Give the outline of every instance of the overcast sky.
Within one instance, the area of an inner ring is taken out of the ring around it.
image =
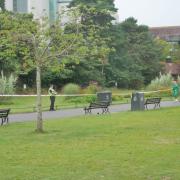
[[[129,17],[133,17],[138,20],[138,24],[143,24],[147,25],[151,27],[164,26],[172,26],[179,25],[180,27],[180,0],[115,0],[116,7],[120,10],[118,12],[120,21],[121,21]]]

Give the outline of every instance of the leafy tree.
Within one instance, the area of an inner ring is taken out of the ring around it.
[[[3,10],[5,9],[5,0],[0,0],[0,9]]]
[[[76,6],[76,8],[80,9],[80,14],[81,12],[80,19],[81,25],[80,31],[83,35],[84,42],[86,42],[87,52],[88,55],[84,57],[80,60],[78,64],[70,61],[66,64],[64,69],[60,72],[53,72],[50,70],[44,72],[43,78],[43,82],[56,82],[57,85],[60,86],[69,82],[74,82],[83,85],[88,85],[89,81],[95,80],[101,84],[105,82],[104,68],[108,65],[108,59],[109,53],[114,50],[108,46],[109,42],[111,41],[108,35],[109,29],[112,25],[111,21],[113,20],[110,10],[115,11],[114,5],[113,1],[72,1],[71,6]],[[73,27],[71,26],[66,27],[66,31],[72,31]]]
[[[83,59],[82,57],[86,52],[86,48],[83,43],[82,39],[83,35],[80,31],[81,24],[76,20],[79,16],[75,11],[71,11],[71,15],[69,23],[66,27],[59,27],[59,21],[50,27],[47,23],[47,19],[44,19],[38,23],[34,22],[31,15],[20,14],[16,14],[8,12],[4,12],[0,14],[1,22],[1,37],[1,52],[0,56],[1,62],[1,68],[6,71],[16,71],[18,72],[23,71],[27,72],[33,70],[31,69],[36,69],[37,100],[37,110],[38,114],[37,121],[37,131],[43,131],[42,111],[41,104],[41,72],[43,68],[49,69],[53,72],[59,72],[64,69],[66,63],[79,63],[79,59]],[[74,27],[70,29],[68,27]]]
[[[155,38],[155,42],[160,48],[162,54],[162,58],[161,61],[165,61],[168,56],[171,56],[171,52],[172,54],[171,50],[173,50],[173,45],[169,43],[168,42],[158,38]]]
[[[19,73],[24,69],[28,70],[27,63],[31,58],[31,47],[25,42],[20,42],[18,38],[17,40],[15,34],[25,34],[30,32],[33,33],[36,31],[36,26],[34,22],[32,20],[32,15],[22,14],[15,14],[11,12],[3,11],[5,12],[0,12],[0,64],[0,71],[3,71],[2,70],[7,74],[9,74],[13,72]]]
[[[34,33],[30,31],[26,34],[22,33],[16,33],[16,39],[14,39],[23,43],[29,44],[31,48],[31,61],[27,60],[27,64],[31,66],[31,68],[36,68],[36,75],[37,97],[37,114],[38,112],[37,121],[37,131],[42,133],[43,129],[42,111],[41,96],[41,72],[44,67],[53,69],[54,72],[62,70],[67,62],[74,62],[78,63],[80,57],[86,55],[86,48],[83,43],[82,39],[82,35],[79,31],[81,24],[76,22],[79,15],[76,11],[71,11],[72,18],[69,23],[74,25],[74,29],[72,31],[68,31],[65,27],[59,27],[59,20],[51,26],[48,25],[46,19],[40,21],[38,27]]]
[[[106,68],[107,80],[111,84],[117,82],[119,86],[124,87],[138,88],[139,87],[150,82],[158,73],[160,69],[160,64],[159,62],[161,58],[161,54],[160,49],[149,34],[148,27],[144,26],[139,26],[134,18],[130,18],[117,25],[114,25],[111,31],[112,43],[111,45],[115,48],[115,52],[111,53],[110,58],[110,66]]]
[[[85,57],[80,63],[74,70],[74,72],[76,72],[74,77],[87,77],[83,79],[80,78],[83,84],[83,80],[86,85],[90,79],[93,80],[95,74],[98,75],[95,79],[102,85],[105,80],[104,69],[107,65],[109,60],[108,58],[110,52],[114,50],[108,45],[111,40],[108,35],[110,27],[112,26],[112,20],[114,19],[111,15],[112,10],[113,11],[117,11],[115,10],[113,1],[100,1],[94,0],[96,1],[88,0],[90,1],[77,0],[73,0],[70,6],[76,6],[80,8],[81,16],[81,20],[80,18],[82,25],[81,31],[83,34],[84,40],[86,43],[86,47],[88,48],[88,52],[89,56]],[[82,67],[86,67],[87,71],[85,72]],[[94,75],[89,75],[92,74]]]
[[[96,8],[98,10],[103,10],[116,11],[117,9],[115,7],[114,0],[74,0],[71,2],[71,6],[76,6],[82,4],[80,5],[85,5],[89,7]]]

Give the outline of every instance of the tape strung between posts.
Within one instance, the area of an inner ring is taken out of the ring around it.
[[[56,97],[77,97],[92,96],[96,96],[96,94],[73,94],[71,95],[56,95]],[[162,92],[166,92],[171,91],[171,89],[167,89],[165,90],[149,91],[144,92],[142,91],[138,91],[136,92],[147,94]],[[0,97],[35,97],[38,95],[0,95]],[[119,93],[115,94],[112,94],[112,96],[123,96],[132,95],[132,93],[122,94],[118,94]],[[49,97],[49,95],[40,95],[43,97]]]

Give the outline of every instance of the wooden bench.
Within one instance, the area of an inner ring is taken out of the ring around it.
[[[2,126],[4,122],[5,123],[6,122],[7,124],[9,120],[8,117],[10,110],[11,109],[0,109],[0,114],[1,124]]]
[[[160,106],[161,98],[147,98],[145,101],[144,105],[147,110],[148,108],[149,103],[150,104],[154,104],[154,109],[158,107],[160,108]]]
[[[84,108],[85,114],[91,114],[92,109],[102,109],[102,114],[107,113],[109,113],[109,110],[110,102],[91,102],[89,106]]]

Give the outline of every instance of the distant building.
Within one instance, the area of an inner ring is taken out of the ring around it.
[[[40,19],[45,16],[47,16],[51,22],[55,21],[57,19],[57,15],[60,14],[64,13],[63,17],[62,17],[61,21],[63,25],[64,24],[67,22],[68,22],[68,17],[66,13],[63,12],[68,8],[68,5],[73,1],[71,0],[5,0],[5,9],[11,11],[17,12],[20,13],[31,13],[34,15],[34,19]],[[112,15],[114,18],[113,22],[114,24],[119,22],[119,17],[117,13],[113,13]]]
[[[180,46],[180,26],[169,26],[165,27],[153,27],[149,29],[150,31],[153,36],[164,40],[172,44],[172,48],[173,47],[175,43],[176,44],[178,43]],[[172,57],[170,56],[169,55],[166,59],[166,63],[162,63],[163,65],[164,73],[168,73],[172,75],[175,79],[179,76],[180,76],[180,63],[173,63],[172,61]],[[168,50],[170,51],[172,51],[172,49]],[[173,52],[169,53],[171,54]]]
[[[167,63],[163,63],[164,72],[167,74],[171,74],[176,80],[179,75],[180,77],[180,63],[176,63],[166,62]]]
[[[61,24],[62,26],[68,22],[69,20],[67,13],[65,12],[67,9],[72,0],[59,0],[57,1],[58,5],[57,7],[58,9],[58,13],[61,15],[62,14]]]
[[[5,7],[7,10],[22,13],[32,13],[34,15],[34,19],[40,19],[45,16],[49,17],[50,21],[54,21],[56,19],[57,15],[58,8],[57,7],[57,0],[5,0]]]
[[[168,42],[175,43],[179,43],[180,45],[180,26],[169,26],[165,27],[153,27],[149,29],[151,33],[154,37],[157,37],[164,40]]]

